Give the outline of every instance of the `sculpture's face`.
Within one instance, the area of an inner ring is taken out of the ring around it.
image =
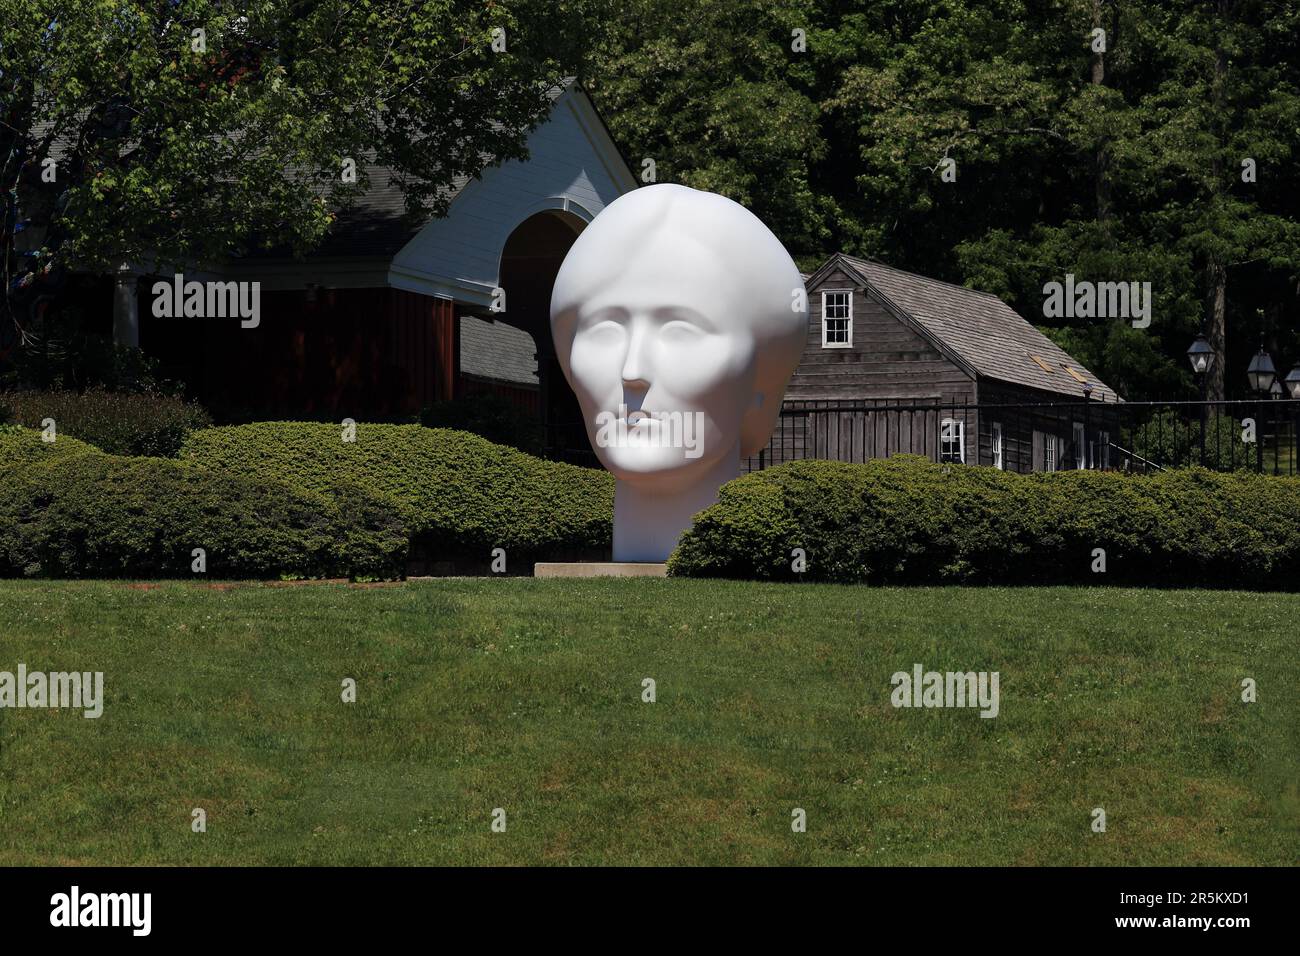
[[[577,309],[568,371],[596,454],[608,470],[625,482],[645,481],[665,491],[689,482],[727,455],[735,456],[743,418],[754,393],[755,340],[743,316],[738,316],[725,263],[696,243],[664,235],[653,239],[617,271],[617,278],[589,296]]]
[[[579,235],[556,276],[551,305],[552,332],[560,365],[579,402],[592,445],[603,465],[621,480],[653,493],[678,493],[700,481],[711,482],[743,456],[757,454],[770,439],[785,386],[800,357],[808,334],[806,299],[798,269],[776,237],[753,214],[727,198],[673,184],[657,184],[636,189],[616,199]]]

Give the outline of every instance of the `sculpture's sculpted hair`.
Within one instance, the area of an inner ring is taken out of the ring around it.
[[[767,445],[778,415],[784,388],[802,353],[807,336],[808,306],[795,295],[804,288],[800,273],[783,245],[757,217],[740,205],[724,197],[673,184],[660,184],[640,188],[618,198],[579,235],[557,275],[551,301],[552,332],[562,370],[571,383],[569,359],[582,303],[621,278],[628,264],[646,255],[656,240],[667,239],[675,244],[696,247],[702,260],[710,263],[733,308],[727,317],[710,318],[743,322],[755,342],[755,391],[762,394],[762,404],[752,402],[742,424],[740,456],[752,456]],[[700,205],[707,205],[709,216],[700,217]],[[591,267],[592,261],[604,264],[599,270]]]

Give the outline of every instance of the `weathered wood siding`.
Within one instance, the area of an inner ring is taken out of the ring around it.
[[[941,421],[945,416],[939,409],[818,411],[801,407],[804,403],[817,402],[899,406],[938,406],[974,403],[974,379],[921,336],[894,317],[860,283],[836,269],[808,289],[810,312],[805,350],[785,394],[787,413],[779,418],[764,457],[765,462],[809,458],[860,461],[907,451],[938,459]],[[852,290],[852,346],[845,348],[822,347],[822,291]],[[978,449],[978,433],[972,420],[966,427],[966,458],[973,461]],[[757,459],[747,463],[747,471],[759,466]]]
[[[877,400],[935,400],[948,404],[972,402],[974,398],[974,380],[921,337],[889,314],[882,305],[842,272],[833,271],[808,291],[810,316],[804,353],[785,394],[788,400],[827,399]],[[822,291],[852,289],[853,341],[851,348],[822,348]]]
[[[981,380],[978,390],[978,400],[981,406],[979,428],[980,464],[992,464],[992,424],[999,421],[1003,427],[1004,469],[1019,472],[1042,471],[1044,466],[1045,435],[1056,435],[1060,441],[1057,468],[1063,470],[1076,468],[1081,450],[1075,447],[1074,422],[1084,424],[1088,443],[1096,443],[1102,431],[1108,432],[1112,442],[1120,438],[1117,405],[1094,402],[1084,409],[1082,393],[1078,398],[990,380]],[[1041,407],[999,408],[990,406],[1017,405]],[[1112,467],[1116,457],[1112,454]]]
[[[909,402],[902,404],[881,402],[870,407],[838,408],[833,406],[822,407],[817,403],[787,402],[764,454],[764,464],[803,459],[821,459],[860,463],[897,454],[917,454],[939,461],[942,424],[948,417],[965,423],[966,462],[974,464],[977,418],[975,409]],[[758,465],[756,458],[747,470],[754,470]]]

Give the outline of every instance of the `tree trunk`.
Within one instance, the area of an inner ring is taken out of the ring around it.
[[[16,223],[20,220],[19,210],[26,183],[31,177],[30,157],[28,150],[33,111],[34,85],[28,81],[7,77],[3,81],[12,95],[0,111],[0,223]],[[16,325],[18,318],[13,303],[13,288],[18,248],[13,228],[0,229],[0,282],[4,283],[0,295],[0,321]]]
[[[1210,252],[1207,257],[1205,269],[1205,332],[1217,359],[1208,373],[1206,387],[1207,397],[1211,402],[1225,399],[1226,332],[1226,300],[1227,264],[1217,252]],[[1217,210],[1222,208],[1222,198],[1226,188],[1222,152],[1226,142],[1226,119],[1224,113],[1224,90],[1227,67],[1227,55],[1222,42],[1229,10],[1227,0],[1219,0],[1220,29],[1216,31],[1216,43],[1214,73],[1211,82],[1211,127],[1214,133],[1211,156],[1211,208]]]
[[[1225,343],[1226,325],[1225,320],[1227,267],[1216,257],[1210,257],[1205,269],[1206,286],[1205,309],[1205,333],[1215,354],[1216,359],[1207,375],[1206,396],[1209,401],[1222,401],[1225,396]]]
[[[1111,194],[1109,178],[1110,154],[1108,137],[1103,136],[1095,145],[1093,160],[1094,184],[1096,219],[1104,231],[1109,235],[1111,214]],[[1091,84],[1095,86],[1104,85],[1105,75],[1105,53],[1095,52],[1091,67]],[[1102,0],[1093,0],[1092,9],[1092,23],[1094,28],[1103,28]],[[1108,47],[1112,37],[1107,35],[1106,43]]]

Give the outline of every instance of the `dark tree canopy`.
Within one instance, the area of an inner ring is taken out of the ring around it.
[[[591,67],[594,89],[628,155],[654,157],[663,177],[731,194],[770,223],[806,269],[835,251],[871,256],[904,268],[997,293],[1129,397],[1191,397],[1193,384],[1182,353],[1203,324],[1226,359],[1210,395],[1243,392],[1245,363],[1262,335],[1279,356],[1300,357],[1300,56],[1300,7],[1289,0],[1053,0],[875,0],[869,3],[805,0],[775,8],[740,0],[701,0],[684,16],[672,0],[633,0],[627,23]],[[1146,330],[1122,321],[1048,319],[1043,313],[1043,285],[1071,273],[1079,280],[1152,282],[1153,322]],[[805,30],[806,51],[790,48],[793,29]],[[1254,160],[1255,182],[1242,182],[1245,159]]]
[[[488,161],[523,157],[525,135],[549,110],[548,91],[576,69],[585,0],[238,0],[5,0],[0,26],[0,179],[5,185],[4,269],[7,305],[68,266],[107,271],[126,261],[166,267],[217,260],[260,244],[309,249],[324,236],[334,212],[367,187],[366,161],[393,168],[404,182],[407,210],[416,217],[442,214],[446,207],[445,189],[457,176],[476,175]],[[345,170],[349,159],[357,166],[355,181]]]
[[[1241,395],[1246,360],[1262,339],[1281,361],[1300,358],[1300,6],[1292,0],[795,0],[774,5],[748,0],[268,0],[0,0],[0,139],[6,304],[71,263],[106,270],[126,260],[202,261],[239,253],[259,241],[309,249],[327,233],[333,212],[368,184],[339,177],[345,158],[375,160],[400,171],[413,217],[445,212],[443,187],[494,158],[523,157],[525,134],[548,110],[547,90],[566,75],[579,74],[636,173],[716,191],[748,205],[776,231],[805,270],[839,250],[998,293],[1130,398],[1192,396],[1183,350],[1202,327],[1225,358],[1210,383],[1211,395]],[[1068,274],[1079,280],[1151,282],[1153,324],[1140,330],[1123,321],[1044,316],[1044,285]],[[56,182],[43,181],[44,162],[57,157]],[[506,50],[491,46],[504,28]]]

